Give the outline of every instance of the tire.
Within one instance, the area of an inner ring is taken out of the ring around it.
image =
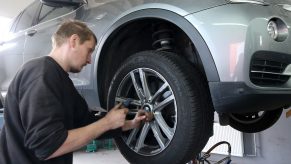
[[[262,131],[267,129],[277,122],[281,115],[283,110],[282,108],[274,110],[270,111],[263,111],[251,113],[243,114],[230,114],[229,121],[230,126],[237,130],[247,133],[254,133]]]
[[[208,89],[206,87],[206,82],[198,71],[184,59],[175,54],[167,52],[145,51],[136,54],[130,57],[124,62],[115,75],[110,86],[108,98],[108,106],[110,110],[117,102],[123,102],[128,98],[133,99],[128,107],[130,111],[126,119],[132,119],[139,108],[153,113],[154,117],[151,121],[145,123],[139,128],[124,132],[121,137],[115,139],[116,143],[124,157],[131,163],[146,164],[157,164],[166,163],[177,164],[186,163],[195,157],[203,148],[206,144],[209,138],[213,133],[213,122],[214,112]]]

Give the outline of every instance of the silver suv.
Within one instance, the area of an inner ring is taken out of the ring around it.
[[[92,58],[93,63],[85,68],[81,73],[69,75],[76,87],[92,109],[96,110],[99,106],[109,109],[116,103],[131,99],[129,119],[133,117],[137,109],[141,108],[153,113],[153,119],[139,128],[123,134],[116,142],[121,152],[130,163],[149,163],[153,164],[168,163],[185,163],[200,152],[212,134],[213,129],[214,111],[218,113],[220,124],[229,125],[240,131],[251,133],[262,131],[273,125],[281,115],[282,109],[291,105],[291,36],[291,7],[290,0],[126,0],[36,0],[15,18],[10,29],[11,35],[7,41],[0,43],[0,85],[1,93],[4,97],[10,83],[20,66],[30,59],[48,54],[51,48],[51,35],[62,21],[68,19],[77,19],[87,23],[95,33],[98,39],[98,44]]]

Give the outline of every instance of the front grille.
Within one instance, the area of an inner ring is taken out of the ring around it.
[[[285,84],[289,79],[291,74],[288,74],[284,72],[286,68],[290,63],[291,61],[287,60],[285,59],[287,58],[282,58],[282,60],[278,60],[278,56],[276,56],[276,58],[271,59],[270,55],[259,55],[261,54],[254,56],[251,62],[250,69],[250,80],[255,84],[261,86],[279,86]]]

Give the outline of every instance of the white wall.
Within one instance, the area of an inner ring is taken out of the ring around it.
[[[291,117],[287,118],[286,119],[286,114],[287,110],[284,110],[280,119],[270,128],[262,132],[255,134],[256,135],[256,139],[255,144],[257,152],[256,151],[256,156],[250,157],[233,157],[232,159],[232,163],[239,164],[290,164],[291,158]],[[210,158],[211,159],[217,161],[225,156],[220,155],[212,154]],[[233,148],[236,145],[232,145]]]
[[[28,5],[35,0],[0,0],[0,18],[1,16],[3,17],[12,18],[14,17]]]

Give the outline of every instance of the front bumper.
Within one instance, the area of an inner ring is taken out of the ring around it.
[[[265,90],[255,89],[248,86],[242,82],[210,82],[209,85],[210,90],[213,104],[215,110],[219,113],[243,113],[261,111],[271,110],[289,106],[291,105],[291,90]]]

